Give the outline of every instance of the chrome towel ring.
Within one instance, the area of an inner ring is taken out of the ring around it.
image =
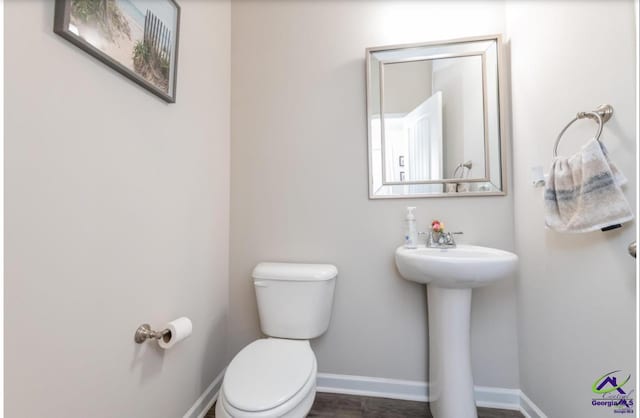
[[[592,119],[598,122],[598,130],[594,138],[594,139],[599,140],[602,132],[604,123],[605,123],[611,119],[613,112],[613,106],[606,104],[597,107],[594,111],[586,112],[579,112],[574,119],[569,122],[562,130],[558,136],[555,142],[553,153],[554,158],[558,156],[558,147],[563,135],[572,124],[578,120],[586,118]]]

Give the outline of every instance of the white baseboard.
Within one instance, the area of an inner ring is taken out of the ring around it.
[[[183,418],[203,418],[212,406],[216,400],[220,389],[226,368],[225,367],[207,388],[202,395],[198,398],[190,409],[184,414]]]
[[[521,391],[518,389],[514,389],[494,387],[474,386],[474,394],[477,406],[489,408],[515,410],[520,410],[520,399]]]
[[[321,392],[377,397],[381,397],[393,399],[429,402],[428,382],[371,377],[318,373],[316,391]],[[474,386],[474,392],[477,406],[490,408],[514,410],[518,410],[527,418],[548,418],[520,389],[500,388],[496,387]],[[224,375],[224,369],[214,380],[189,410],[185,414],[182,418],[203,418],[217,399]]]
[[[317,379],[317,391],[321,392],[345,394],[427,402],[429,401],[429,391],[427,382],[356,376],[319,373]],[[474,386],[474,392],[477,406],[490,408],[518,410],[527,418],[548,418],[520,389],[513,389],[492,387]]]
[[[547,418],[546,414],[544,414],[540,408],[536,405],[521,391],[521,411],[525,417],[530,418]]]
[[[428,402],[428,385],[426,382],[381,378],[358,376],[318,373],[316,390],[320,392],[335,393],[396,399]]]

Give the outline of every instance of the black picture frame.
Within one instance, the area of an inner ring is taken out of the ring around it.
[[[137,40],[131,53],[132,63],[131,67],[111,56],[86,39],[74,24],[70,24],[72,19],[78,19],[75,15],[71,16],[74,1],[76,5],[81,4],[81,0],[55,0],[54,27],[52,31],[142,87],[169,103],[176,103],[176,98],[180,21],[180,7],[175,0],[157,0],[156,6],[162,4],[169,5],[175,9],[175,27],[168,28],[164,21],[148,9],[145,11],[142,32],[142,39]],[[131,42],[130,18],[126,11],[120,9],[115,0],[103,0],[100,7],[104,7],[111,18],[115,14],[118,20],[110,19],[107,25],[111,25],[111,21],[122,22],[127,22],[128,33],[118,31],[117,35],[126,35]],[[105,37],[100,39],[103,43],[112,42]],[[141,73],[137,72],[136,66],[146,73],[146,77]],[[121,48],[124,58],[128,50]],[[94,19],[92,24],[105,22]],[[117,12],[113,12],[114,5],[119,8]],[[140,31],[139,24],[136,24],[138,35]],[[133,4],[136,0],[125,0]],[[135,12],[142,12],[138,8]],[[76,28],[75,33],[71,28]]]

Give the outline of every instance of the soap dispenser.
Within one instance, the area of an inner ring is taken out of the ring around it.
[[[405,223],[406,223],[405,230],[405,241],[404,248],[417,248],[417,229],[415,216],[413,212],[417,207],[407,207],[407,213]]]

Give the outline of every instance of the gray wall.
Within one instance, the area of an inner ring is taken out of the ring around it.
[[[636,299],[635,262],[627,253],[627,246],[635,237],[637,225],[635,221],[615,231],[583,234],[557,234],[544,228],[542,191],[530,186],[529,171],[534,164],[549,167],[554,140],[560,129],[579,111],[589,110],[602,103],[610,103],[615,109],[614,118],[606,125],[602,138],[615,162],[630,180],[625,194],[635,209],[636,163],[635,53],[633,1],[589,2],[514,2],[507,3],[508,34],[510,39],[513,99],[514,181],[516,248],[521,261],[518,291],[521,389],[550,417],[601,417],[613,413],[591,406],[591,386],[596,378],[609,371],[623,369],[635,380],[625,388],[630,390],[635,383]],[[583,121],[575,123],[560,144],[561,155],[574,152],[597,131],[593,122]]]
[[[453,230],[466,231],[462,241],[513,250],[513,196],[499,197],[370,201],[367,197],[367,154],[365,102],[364,58],[365,47],[504,32],[504,3],[397,2],[251,1],[232,2],[232,159],[230,317],[232,355],[260,334],[250,273],[259,260],[335,263],[339,270],[332,321],[328,332],[313,343],[321,372],[406,379],[425,381],[427,376],[427,323],[425,287],[400,279],[393,261],[394,248],[402,243],[404,207],[415,204],[422,229],[434,218],[440,218]],[[518,387],[515,290],[514,279],[500,284],[474,291],[472,311],[473,366],[477,385]]]
[[[183,1],[177,104],[169,105],[149,94],[52,32],[54,1],[12,0],[5,2],[5,250],[5,416],[9,418],[38,417],[181,417],[226,365],[226,329],[228,302],[229,159],[229,2]],[[194,334],[166,353],[149,343],[137,346],[132,340],[136,327],[145,321],[157,326],[184,314],[193,320]]]
[[[384,97],[385,101],[384,106],[384,113],[399,114],[405,115],[412,111],[426,100],[432,95],[432,61],[426,60],[420,61],[407,62],[392,64],[386,64],[384,70],[384,82],[385,90]],[[372,100],[379,100],[379,89],[372,89],[373,94]]]

